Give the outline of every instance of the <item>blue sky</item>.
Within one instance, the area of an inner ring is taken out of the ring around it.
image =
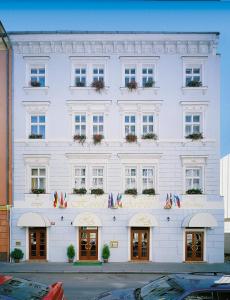
[[[230,153],[230,85],[228,81],[229,77],[230,61],[230,1],[155,1],[147,0],[139,1],[129,0],[105,1],[91,0],[74,1],[68,0],[63,1],[53,0],[44,0],[34,1],[22,0],[18,1],[8,0],[9,1],[0,0],[0,19],[3,23],[7,31],[16,30],[120,30],[140,30],[163,31],[219,31],[221,35],[219,49],[222,58],[221,69],[221,156]]]

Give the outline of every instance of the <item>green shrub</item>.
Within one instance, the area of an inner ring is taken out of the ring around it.
[[[142,139],[150,139],[157,140],[157,135],[154,133],[148,133],[143,135],[142,134]]]
[[[12,259],[17,260],[21,260],[23,258],[24,254],[22,250],[18,248],[15,248],[11,253],[10,255]]]
[[[68,259],[73,260],[75,256],[75,249],[73,245],[72,244],[68,246],[67,249],[67,255]]]
[[[45,189],[35,189],[35,188],[30,191],[34,194],[44,194],[45,193]]]
[[[142,194],[151,195],[155,195],[155,189],[151,188],[153,189],[144,189],[142,192]]]
[[[106,260],[108,260],[110,256],[110,250],[108,245],[106,243],[103,247],[102,252],[102,258]]]
[[[97,195],[101,195],[104,194],[104,190],[99,188],[95,189],[91,189],[91,194]]]
[[[125,190],[125,192],[124,193],[128,195],[137,195],[137,189],[133,188],[135,189],[129,189]]]
[[[78,194],[83,195],[87,193],[87,190],[84,188],[77,189],[75,188],[74,187],[73,192],[74,194]]]
[[[202,194],[202,190],[200,189],[190,189],[186,191],[186,194]]]

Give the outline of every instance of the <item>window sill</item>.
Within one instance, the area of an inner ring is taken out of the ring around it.
[[[183,94],[187,92],[193,91],[196,92],[202,92],[203,95],[206,94],[206,93],[208,89],[208,88],[207,86],[195,87],[189,87],[183,86],[182,89]]]
[[[157,95],[160,88],[158,87],[138,87],[135,89],[130,89],[126,87],[120,87],[121,92],[124,93],[131,93],[133,92],[138,94],[143,93],[148,93],[148,91],[151,93],[155,93],[153,94]]]
[[[71,92],[71,93],[78,92],[87,92],[88,94],[95,93],[95,92],[99,94],[106,93],[108,92],[109,88],[109,86],[106,86],[102,89],[98,91],[94,88],[90,86],[80,87],[73,86],[69,86],[69,88]]]
[[[29,87],[23,87],[24,90],[27,94],[31,92],[32,91],[40,91],[45,93],[46,95],[48,92],[49,88],[48,86],[42,87],[33,87],[27,86]]]

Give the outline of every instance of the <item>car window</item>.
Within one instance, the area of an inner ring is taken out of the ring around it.
[[[205,292],[196,292],[192,293],[184,298],[184,300],[216,300],[218,299],[214,299],[213,294],[213,292],[203,291]]]
[[[219,291],[217,292],[218,298],[218,300],[230,300],[230,290],[228,291]]]

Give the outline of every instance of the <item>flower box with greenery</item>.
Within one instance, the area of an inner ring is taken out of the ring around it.
[[[104,263],[108,263],[108,260],[110,256],[110,250],[108,245],[106,244],[104,244],[102,250],[102,256]]]
[[[185,137],[186,139],[199,140],[203,139],[203,134],[201,133],[194,133],[190,134]]]
[[[144,89],[145,88],[149,88],[154,87],[155,83],[155,81],[151,80],[149,80],[143,84]]]
[[[155,189],[153,188],[149,188],[151,189],[144,189],[142,192],[142,194],[149,195],[155,195]]]
[[[67,253],[68,261],[69,263],[73,263],[75,255],[75,249],[73,245],[72,244],[68,246],[67,249]]]
[[[135,188],[131,189],[126,189],[124,193],[124,194],[129,195],[137,195],[137,189]]]
[[[192,195],[197,194],[203,194],[202,190],[198,188],[194,188],[192,189],[188,189],[186,192],[186,194],[194,194]]]
[[[14,249],[10,254],[11,258],[13,259],[15,263],[19,263],[19,261],[23,258],[24,254],[22,250],[18,248],[14,248]]]
[[[91,189],[91,194],[98,195],[103,195],[104,194],[104,190],[100,188],[94,188],[96,189]]]
[[[137,136],[133,134],[130,134],[126,135],[126,140],[128,143],[132,143],[137,142]]]
[[[31,191],[33,194],[45,194],[45,189],[39,188],[32,188]]]
[[[30,134],[29,137],[29,139],[42,139],[43,137],[43,135],[41,134]]]
[[[202,86],[202,82],[197,80],[192,80],[188,82],[187,81],[186,87],[201,87]]]
[[[86,86],[85,82],[80,81],[76,81],[75,84],[76,87],[85,87]]]
[[[94,134],[93,136],[93,140],[95,145],[98,144],[100,144],[102,140],[103,138],[104,140],[104,136],[101,134]]]
[[[138,86],[136,81],[133,81],[126,83],[126,86],[130,91],[135,90],[136,90]]]
[[[75,194],[83,195],[87,193],[87,190],[84,188],[80,188],[78,189],[74,188],[73,191],[74,195]]]
[[[148,134],[143,134],[142,137],[142,139],[148,139],[157,140],[158,137],[157,136],[155,133],[146,133]]]
[[[84,144],[84,143],[86,139],[86,135],[82,135],[76,134],[73,136],[74,141],[78,141],[79,143]]]
[[[30,83],[31,87],[40,87],[41,85],[39,81],[31,81]]]
[[[94,80],[91,85],[91,87],[95,88],[96,91],[99,92],[103,89],[105,88],[104,81],[102,80]]]

